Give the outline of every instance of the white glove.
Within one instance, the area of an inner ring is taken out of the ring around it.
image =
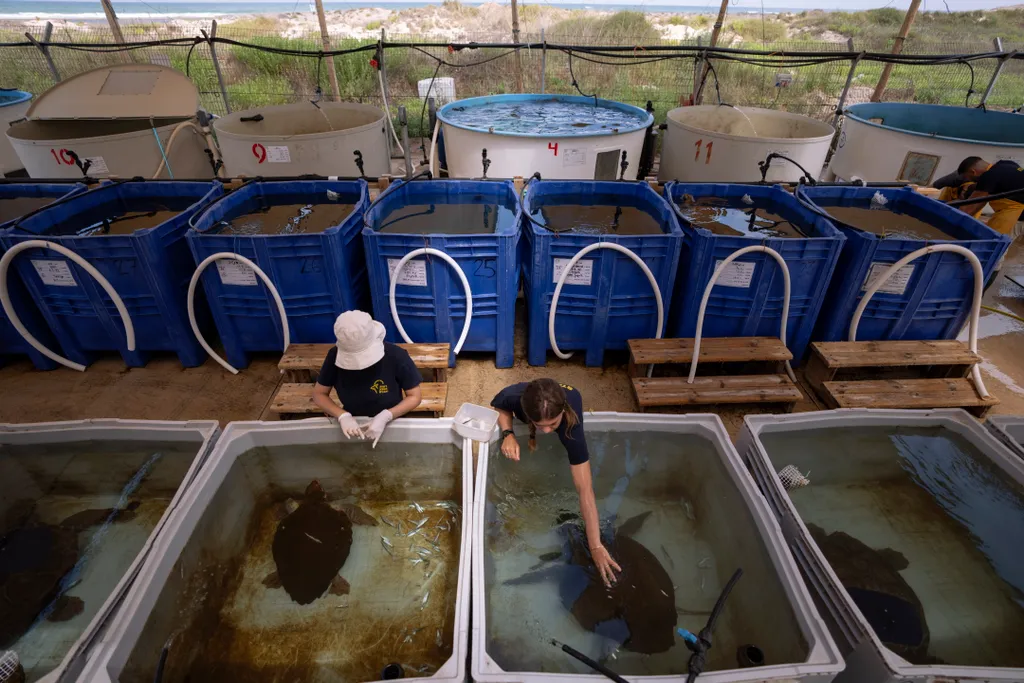
[[[339,426],[346,438],[362,438],[363,436],[362,430],[355,419],[350,413],[346,412],[337,417]]]
[[[372,447],[375,447],[388,423],[393,420],[393,415],[389,410],[385,409],[378,413],[367,426],[363,428],[363,436],[367,439],[373,439]]]

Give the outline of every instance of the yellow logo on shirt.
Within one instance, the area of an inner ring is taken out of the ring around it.
[[[373,391],[378,394],[386,394],[389,390],[387,385],[382,379],[377,379],[370,388]]]
[[[566,384],[560,383],[558,384],[564,389],[568,391],[570,391],[574,390],[572,386]]]

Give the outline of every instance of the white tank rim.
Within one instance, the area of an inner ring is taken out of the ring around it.
[[[240,118],[261,113],[285,113],[292,110],[296,110],[304,103],[297,103],[256,107],[217,118],[212,125],[218,136],[239,140],[293,141],[314,140],[321,137],[334,137],[351,135],[371,131],[384,122],[386,116],[383,110],[374,106],[360,103],[342,102],[323,102],[318,105],[327,110],[355,110],[378,114],[378,117],[369,123],[347,128],[309,133],[293,134],[264,134],[253,132],[243,133],[225,129],[223,126],[240,123]]]
[[[698,105],[694,106],[677,107],[666,113],[666,124],[677,126],[691,132],[709,135],[737,142],[752,142],[789,145],[816,144],[831,140],[835,133],[835,129],[829,124],[810,117],[792,112],[765,109],[756,107],[738,107],[731,105]],[[813,137],[787,137],[745,136],[715,131],[688,123],[684,123],[673,118],[673,114],[677,112],[698,111],[707,111],[711,109],[717,109],[721,106],[726,106],[746,114],[755,113],[767,113],[781,119],[809,121],[829,128],[829,133]]]
[[[501,137],[530,138],[537,140],[560,138],[582,139],[600,137],[613,137],[631,133],[648,128],[654,121],[654,115],[641,108],[618,101],[575,95],[531,94],[507,94],[482,96],[453,101],[447,104],[437,111],[437,118],[445,125],[468,131]],[[445,116],[447,110],[456,106],[475,106],[505,101],[534,101],[545,100],[586,104],[596,104],[600,107],[631,113],[639,113],[645,117],[644,123],[625,128],[567,135],[563,133],[541,134],[491,130],[487,128],[475,127],[453,122]]]
[[[952,110],[965,110],[971,113],[976,110],[950,105],[945,105],[914,103],[876,102],[867,102],[849,106],[843,113],[844,117],[851,119],[865,125],[884,130],[931,140],[939,140],[951,142],[994,147],[1024,148],[1024,141],[1018,142],[1006,142],[958,137],[940,134],[930,134],[875,122],[867,118],[857,115],[856,110],[867,105],[884,109],[884,105],[897,105],[906,106],[911,105],[924,108],[940,108]],[[1020,118],[1024,125],[1024,115],[992,110],[985,110],[985,115],[1015,116]]]

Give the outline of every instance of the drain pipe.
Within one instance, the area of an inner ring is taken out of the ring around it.
[[[194,334],[204,350],[220,365],[233,374],[238,374],[238,370],[231,365],[211,348],[199,330],[195,316],[194,300],[196,287],[202,272],[211,264],[216,261],[225,259],[238,261],[251,268],[267,287],[275,302],[281,320],[283,336],[283,350],[286,351],[290,344],[290,337],[286,311],[278,291],[266,274],[257,264],[245,257],[233,252],[218,252],[204,259],[197,267],[189,283],[187,299],[187,308],[190,324]]]
[[[441,123],[439,118],[435,123],[431,141],[429,164],[429,169],[431,176],[435,178],[438,177],[435,166],[436,146]],[[440,162],[438,158],[438,165]]]
[[[977,339],[977,331],[984,285],[984,276],[980,261],[974,253],[962,246],[953,244],[936,244],[919,249],[901,258],[884,271],[864,293],[851,321],[848,338],[849,342],[855,342],[859,323],[863,313],[874,294],[894,275],[904,266],[924,255],[941,252],[949,252],[962,255],[971,263],[974,276],[974,291],[969,326],[969,349],[973,354],[978,354]],[[974,364],[971,371],[972,379],[983,399],[990,396],[983,382],[979,366]]]
[[[763,245],[756,245],[739,249],[728,256],[715,270],[705,289],[699,309],[693,352],[688,380],[689,385],[694,382],[697,367],[706,308],[712,289],[726,267],[737,258],[748,253],[762,252],[772,256],[779,265],[783,273],[784,281],[784,301],[780,329],[780,338],[783,344],[787,345],[786,336],[791,294],[791,281],[788,267],[781,255],[775,250]],[[796,384],[796,378],[790,362],[786,360],[785,365],[787,375]]]
[[[656,280],[649,268],[639,257],[635,252],[619,244],[610,242],[596,242],[585,247],[575,254],[565,267],[556,285],[550,307],[548,324],[549,342],[552,349],[560,359],[569,359],[573,352],[563,353],[558,346],[555,337],[555,318],[559,297],[567,277],[570,272],[581,258],[593,251],[601,249],[610,249],[626,255],[638,265],[647,277],[655,294],[658,317],[655,338],[661,339],[663,333],[664,321],[664,309],[662,297]]]
[[[14,310],[7,285],[7,277],[10,264],[15,256],[22,251],[34,248],[50,249],[73,261],[95,279],[110,297],[118,311],[125,329],[126,345],[128,351],[135,351],[136,343],[133,324],[122,299],[107,279],[85,259],[61,245],[45,240],[29,240],[18,243],[8,250],[0,260],[0,303],[11,324],[28,343],[43,355],[60,364],[81,372],[86,370],[85,366],[60,356],[43,345],[25,328]]]
[[[389,295],[389,303],[393,320],[401,336],[406,343],[414,343],[407,334],[400,320],[395,301],[396,288],[400,274],[409,261],[421,255],[434,255],[440,257],[454,269],[460,280],[466,295],[466,312],[465,321],[459,338],[453,351],[456,356],[461,351],[469,332],[472,316],[472,291],[464,272],[457,262],[444,252],[434,248],[426,247],[410,251],[398,262],[392,274]]]

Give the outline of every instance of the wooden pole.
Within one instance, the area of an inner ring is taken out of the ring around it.
[[[115,42],[122,45],[126,42],[120,27],[118,19],[110,0],[100,0]],[[132,54],[127,51],[121,53],[122,61],[130,62],[134,61]]]
[[[514,55],[516,92],[523,93],[523,77],[520,51],[516,47]],[[512,27],[513,41],[517,45],[520,41],[519,20],[518,15],[517,0],[511,0]]]
[[[899,32],[895,39],[892,54],[900,54],[910,29],[915,19],[922,0],[911,0],[911,3]],[[870,101],[876,102],[880,101],[887,86],[893,66],[892,64],[886,64],[884,67],[878,83]]]
[[[209,46],[210,51],[218,82],[219,87],[227,114],[232,113],[227,90],[218,58],[216,50],[216,45],[212,39],[216,37],[217,29],[217,21],[213,20],[211,24],[211,31],[210,35],[211,39]]]
[[[729,0],[722,0],[719,11],[710,39],[710,48],[716,47],[727,13]],[[703,96],[704,88],[700,85],[705,82],[709,68],[706,62],[701,71],[701,75],[698,81],[697,90],[694,94],[694,104],[700,104]]]
[[[329,53],[331,46],[322,0],[315,0],[315,4],[320,28],[323,47],[324,51]],[[333,56],[326,57],[332,89],[332,100],[339,101],[340,95],[340,91],[335,64]]]

